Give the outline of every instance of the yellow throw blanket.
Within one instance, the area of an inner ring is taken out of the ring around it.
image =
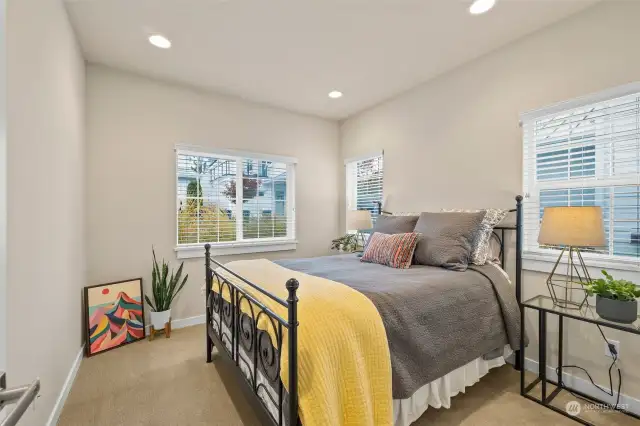
[[[392,426],[392,391],[390,355],[385,331],[381,317],[373,304],[366,296],[340,283],[290,270],[264,259],[229,262],[226,267],[269,292],[285,300],[289,296],[284,284],[289,278],[296,278],[300,284],[298,291],[298,379],[300,420],[304,426],[377,425]],[[216,272],[257,299],[286,320],[288,310],[220,268]],[[288,389],[288,336],[284,328],[283,337],[280,374],[284,386]],[[270,332],[274,341],[274,334],[269,325],[261,323],[257,326]],[[243,303],[241,311],[250,314],[248,303]],[[223,291],[223,296],[228,302],[230,298],[226,286]],[[219,291],[215,278],[212,290]]]

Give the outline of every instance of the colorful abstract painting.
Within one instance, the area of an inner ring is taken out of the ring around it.
[[[85,312],[87,320],[87,355],[90,356],[145,338],[144,315],[144,308],[142,300],[142,279],[137,279],[87,287],[85,287]]]

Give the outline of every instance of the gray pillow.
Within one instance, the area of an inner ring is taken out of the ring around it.
[[[505,217],[509,212],[506,210],[495,209],[477,210],[449,209],[443,209],[442,212],[463,212],[472,213],[483,211],[485,212],[485,216],[480,226],[479,232],[476,235],[472,243],[470,264],[471,263],[478,265],[484,265],[490,257],[490,244],[493,233],[494,227],[498,225]]]
[[[392,234],[409,233],[413,232],[417,222],[418,222],[419,216],[378,216],[374,227],[372,233],[375,232],[386,234]]]
[[[416,225],[414,232],[423,234],[415,250],[415,263],[425,265],[438,266],[457,271],[465,271],[470,261],[472,243],[485,215],[485,211],[474,213],[449,212],[441,213],[422,213]]]

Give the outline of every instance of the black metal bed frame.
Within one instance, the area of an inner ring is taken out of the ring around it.
[[[232,370],[263,424],[296,426],[300,424],[298,409],[298,392],[297,297],[298,281],[292,278],[285,283],[288,294],[286,301],[272,294],[232,271],[211,257],[210,244],[205,244],[206,290],[205,294],[206,314],[206,362],[211,363],[214,344],[225,361],[234,366]],[[516,208],[509,211],[516,214],[516,226],[495,226],[502,234],[493,233],[500,241],[501,248],[500,259],[504,270],[505,244],[504,239],[506,230],[516,231],[516,298],[521,306],[523,223],[522,196],[516,196]],[[218,274],[214,268],[220,268],[271,300],[287,309],[287,318],[278,315],[249,293]],[[288,338],[288,357],[289,363],[288,380],[289,386],[286,390],[280,378],[280,356],[285,328]],[[524,351],[516,351],[514,367],[519,371],[524,364]],[[271,327],[271,333],[256,326],[263,316],[267,320],[266,324]],[[222,296],[226,287],[229,302]],[[521,336],[520,347],[524,347],[524,336]],[[521,321],[524,321],[524,311],[521,307]],[[271,395],[277,393],[277,400]]]

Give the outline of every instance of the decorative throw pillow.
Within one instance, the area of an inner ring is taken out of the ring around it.
[[[471,263],[478,265],[484,265],[488,260],[490,253],[490,243],[494,227],[498,225],[506,216],[509,212],[506,210],[497,209],[475,210],[453,209],[443,209],[442,212],[455,212],[474,213],[485,212],[480,228],[472,243],[471,254]]]
[[[367,246],[361,258],[361,262],[374,263],[401,269],[408,269],[411,265],[413,256],[418,240],[419,234],[414,233],[390,234],[386,234],[375,232],[370,238]]]
[[[471,245],[485,215],[485,211],[476,213],[445,212],[441,213],[422,213],[416,225],[414,232],[423,234],[415,250],[415,263],[432,266],[440,266],[450,270],[465,271],[470,261],[471,251]]]

